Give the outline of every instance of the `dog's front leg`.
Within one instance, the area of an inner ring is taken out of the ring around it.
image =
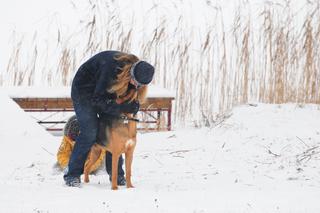
[[[125,154],[125,160],[126,176],[127,188],[133,188],[134,186],[132,185],[131,178],[131,171],[133,156],[134,147],[130,147],[132,148],[129,148]]]
[[[112,153],[112,184],[111,182],[112,186],[111,189],[113,190],[117,190],[118,188],[117,180],[118,174],[118,162],[120,155],[119,153]]]

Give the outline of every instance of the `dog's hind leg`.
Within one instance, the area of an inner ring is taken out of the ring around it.
[[[88,183],[89,181],[89,174],[91,173],[91,169],[92,167],[96,162],[99,158],[101,154],[102,150],[102,148],[95,144],[96,145],[93,145],[90,152],[89,151],[89,156],[88,160],[85,164],[84,169],[84,182]]]
[[[133,158],[133,155],[134,147],[130,147],[125,154],[125,162],[126,174],[126,178],[127,188],[133,188],[134,186],[132,185],[131,178],[131,170]]]
[[[111,185],[112,183],[111,189],[113,190],[117,190],[118,188],[117,178],[118,176],[118,161],[121,154],[122,153],[112,153],[112,181]]]

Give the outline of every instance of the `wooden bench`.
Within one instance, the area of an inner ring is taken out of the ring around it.
[[[72,101],[69,94],[71,90],[70,87],[49,88],[35,87],[11,87],[7,88],[9,95],[24,111],[36,113],[37,112],[57,113],[62,112],[74,112]],[[147,101],[140,108],[140,117],[139,129],[154,130],[171,130],[172,102],[174,98],[173,94],[167,90],[154,86],[150,86],[147,97]],[[38,123],[42,125],[54,125],[66,123],[66,119],[56,120],[38,119]],[[52,127],[45,127],[49,131],[61,131],[63,128]]]

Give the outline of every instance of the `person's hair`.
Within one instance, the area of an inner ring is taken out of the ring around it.
[[[117,76],[117,78],[116,83],[111,87],[112,88],[108,91],[116,93],[117,97],[121,97],[125,96],[127,91],[128,91],[128,86],[131,79],[130,70],[132,65],[140,59],[136,56],[132,54],[122,53],[116,55],[114,59],[118,61],[120,64],[124,64],[124,65],[121,69],[121,70]],[[144,103],[146,98],[147,90],[147,85],[144,85],[136,91],[129,101],[130,102],[133,100],[138,99],[140,103]]]

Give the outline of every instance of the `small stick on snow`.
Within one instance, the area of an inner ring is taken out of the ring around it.
[[[192,150],[179,150],[171,152],[169,154],[184,153],[189,152]]]
[[[253,107],[257,107],[259,105],[257,104],[249,103],[248,105]]]
[[[280,155],[274,153],[270,150],[268,148],[268,153],[274,155],[276,157],[280,157]]]
[[[54,154],[50,152],[46,149],[44,147],[40,147],[49,154],[53,156],[54,156]]]
[[[305,146],[309,147],[310,146],[306,144],[302,139],[297,136],[296,136]]]

